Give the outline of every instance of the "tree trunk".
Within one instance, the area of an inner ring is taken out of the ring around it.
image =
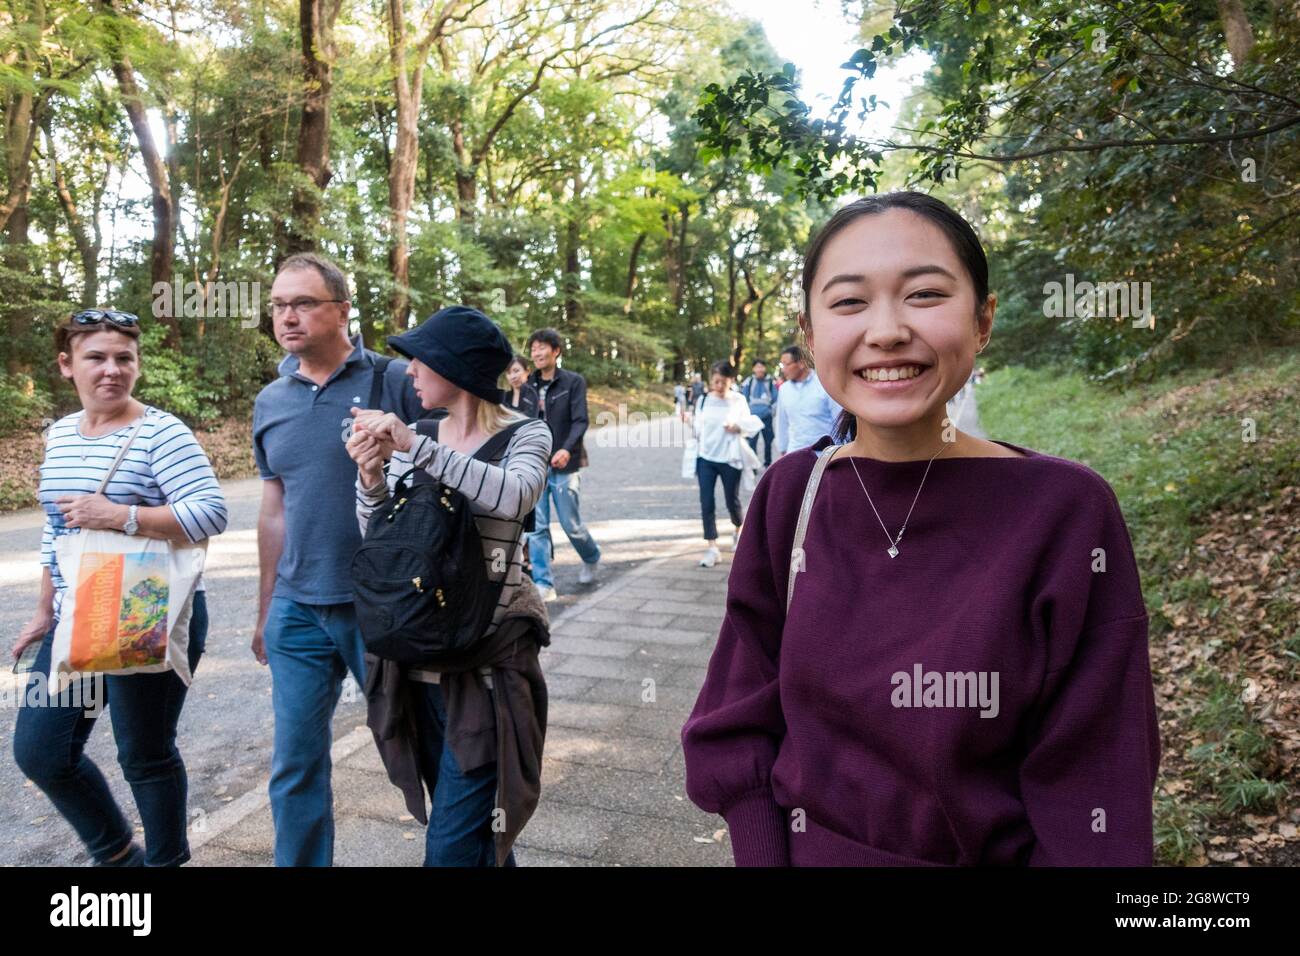
[[[302,111],[298,134],[296,158],[297,166],[311,183],[310,187],[299,185],[294,191],[290,224],[287,237],[288,253],[314,250],[320,225],[322,194],[332,175],[329,160],[330,128],[330,99],[332,87],[332,61],[335,55],[333,33],[342,0],[299,0],[299,10],[304,88]]]
[[[630,317],[632,313],[633,297],[637,282],[637,268],[640,253],[648,234],[643,232],[638,235],[630,252],[625,289],[624,314]]]
[[[68,228],[81,259],[83,272],[83,287],[80,303],[81,308],[92,308],[98,303],[98,270],[99,242],[91,240],[77,206],[76,200],[64,178],[56,157],[51,125],[47,116],[43,124],[48,148],[51,179],[68,223]]]
[[[148,120],[146,109],[131,62],[123,47],[119,24],[114,21],[110,35],[110,55],[112,71],[117,80],[122,101],[135,135],[145,167],[150,187],[153,218],[153,235],[151,247],[151,284],[173,282],[175,212],[167,164],[157,148]],[[180,349],[181,333],[178,316],[162,316],[161,320],[167,329],[163,344],[167,348]],[[117,18],[111,0],[102,0],[103,7]]]
[[[1216,0],[1228,48],[1233,58],[1235,70],[1240,70],[1248,61],[1254,46],[1254,39],[1252,27],[1240,0]]]
[[[580,215],[579,209],[585,185],[580,173],[575,173],[572,180],[572,197],[565,228],[564,248],[565,252],[562,281],[563,307],[564,320],[571,333],[577,328],[581,318],[580,292],[581,288],[580,240],[581,236]]]
[[[388,265],[393,287],[389,297],[387,323],[392,332],[399,333],[406,328],[409,312],[409,250],[406,228],[414,193],[414,184],[418,154],[418,133],[417,124],[422,83],[422,64],[417,62],[413,78],[407,72],[407,42],[403,0],[389,0],[390,58],[394,73],[394,89],[396,101],[396,144],[389,166],[389,222],[390,242]]]
[[[747,289],[745,299],[735,306],[734,317],[734,332],[731,364],[739,369],[744,353],[744,334],[748,317],[755,304],[760,299],[760,295],[753,282],[749,270],[741,265],[741,270]]]

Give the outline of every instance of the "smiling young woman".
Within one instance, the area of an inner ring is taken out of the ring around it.
[[[726,817],[738,865],[1150,865],[1152,858],[1152,789],[1160,754],[1147,647],[1147,619],[1131,544],[1115,495],[1103,479],[1083,465],[961,432],[947,420],[946,403],[961,389],[992,330],[997,298],[989,292],[986,256],[972,227],[940,200],[907,191],[859,200],[837,211],[811,242],[802,276],[806,307],[799,319],[827,394],[845,409],[832,436],[784,457],[763,475],[749,506],[751,518],[729,577],[726,617],[698,701],[683,731],[688,795],[701,807]]]

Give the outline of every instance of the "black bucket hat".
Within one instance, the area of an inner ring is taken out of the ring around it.
[[[388,336],[386,341],[393,350],[406,357],[417,359],[457,386],[490,402],[499,403],[503,401],[503,393],[496,383],[513,358],[514,350],[499,326],[478,310],[460,305],[445,308],[436,312],[415,328],[399,335]]]

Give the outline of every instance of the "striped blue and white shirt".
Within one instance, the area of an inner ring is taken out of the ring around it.
[[[147,506],[168,505],[190,541],[195,542],[224,532],[228,520],[226,504],[208,457],[189,428],[174,415],[146,405],[145,422],[105,490],[105,496],[114,503]],[[55,590],[54,615],[58,617],[66,584],[58,568],[53,542],[59,537],[81,529],[66,527],[55,500],[66,495],[94,494],[124,441],[129,437],[139,419],[111,433],[91,438],[81,435],[82,410],[54,422],[46,436],[45,458],[41,466],[38,499],[47,514],[41,542],[41,564],[49,566]]]

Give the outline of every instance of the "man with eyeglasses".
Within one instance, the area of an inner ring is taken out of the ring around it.
[[[355,465],[345,450],[354,408],[383,408],[411,423],[424,414],[403,360],[392,360],[365,349],[360,335],[348,338],[350,302],[347,279],[337,265],[320,256],[304,252],[285,259],[272,283],[270,302],[276,339],[288,354],[279,365],[280,377],[258,393],[254,408],[253,447],[264,490],[258,522],[259,608],[251,649],[259,662],[270,666],[275,724],[269,792],[275,832],[276,866],[331,866],[334,836],[330,754],[332,717],[348,672],[364,688],[363,647],[352,604],[350,561],[361,540],[355,516]]]
[[[833,435],[836,420],[843,410],[826,392],[812,369],[807,366],[801,346],[791,345],[780,354],[780,367],[784,380],[777,392],[775,440],[778,456],[812,445],[824,435]]]

